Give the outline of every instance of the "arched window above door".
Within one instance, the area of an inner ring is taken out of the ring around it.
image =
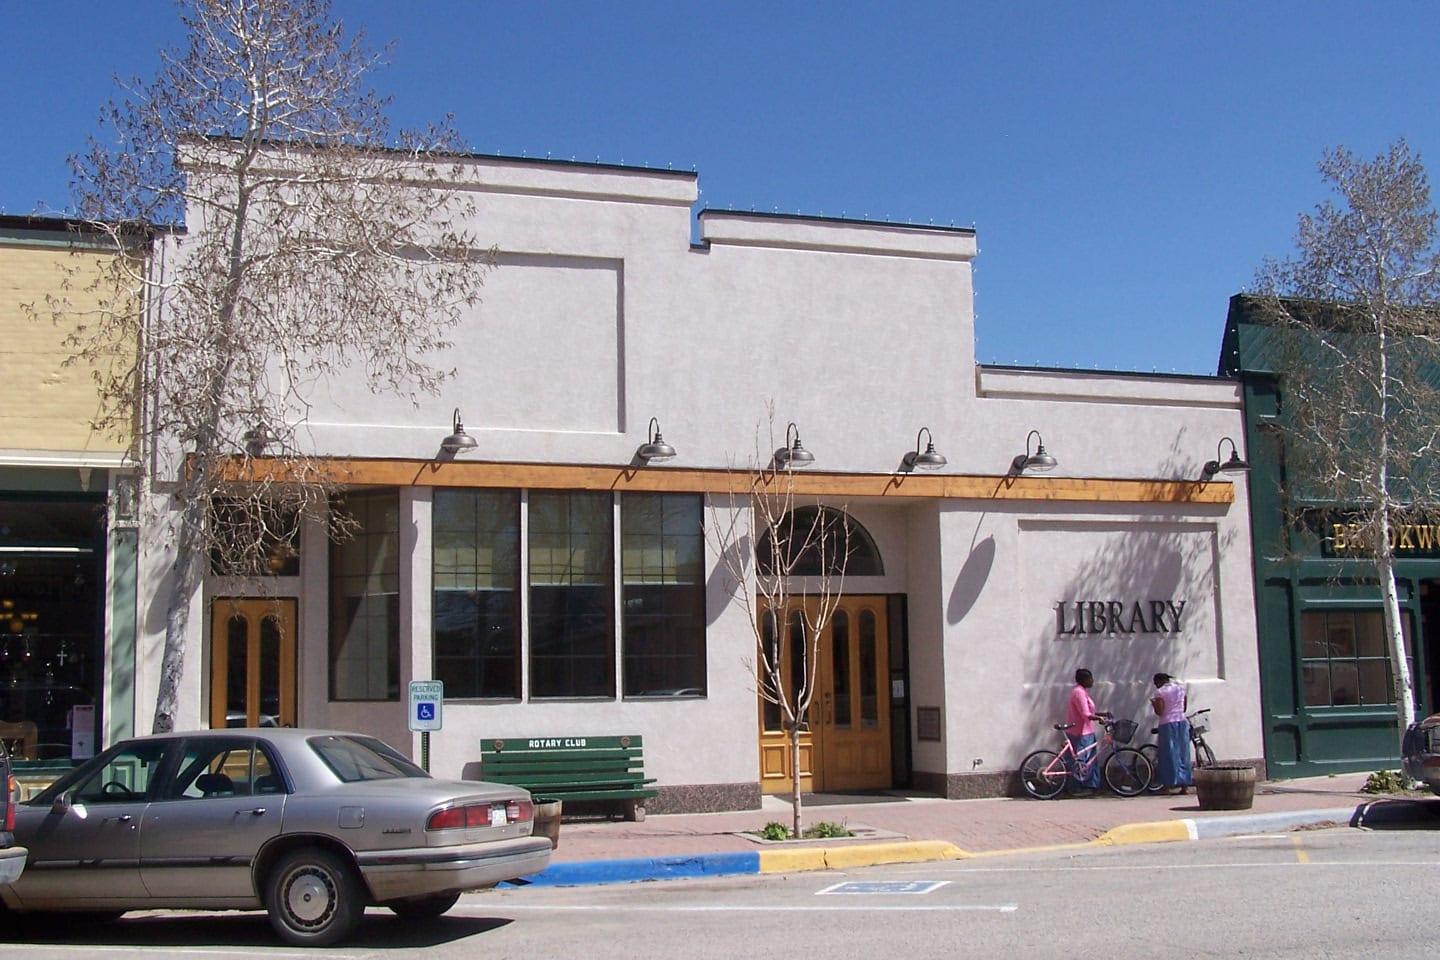
[[[823,506],[807,506],[794,509],[785,515],[763,535],[757,549],[757,564],[763,573],[770,575],[780,572],[793,576],[872,576],[884,575],[883,560],[874,540],[865,527],[845,511]]]

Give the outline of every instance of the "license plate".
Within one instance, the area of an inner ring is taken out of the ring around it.
[[[495,805],[490,808],[490,824],[492,827],[497,826],[504,826],[507,822],[506,809],[504,805]]]

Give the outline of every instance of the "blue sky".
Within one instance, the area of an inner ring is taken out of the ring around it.
[[[374,86],[393,97],[397,125],[416,125],[449,112],[475,151],[696,168],[704,205],[977,226],[977,357],[984,362],[1212,374],[1228,298],[1246,284],[1263,257],[1289,251],[1296,215],[1325,197],[1314,167],[1324,147],[1343,144],[1369,157],[1403,135],[1440,174],[1435,45],[1440,36],[1440,5],[1334,3],[836,3],[742,2],[508,3],[334,0],[337,17],[395,48]],[[4,3],[5,57],[0,62],[0,211],[64,210],[69,186],[65,159],[92,131],[115,74],[149,76],[157,47],[180,41],[174,8],[164,1]]]

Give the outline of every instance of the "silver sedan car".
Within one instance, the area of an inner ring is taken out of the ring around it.
[[[95,917],[153,908],[266,909],[277,935],[293,945],[335,944],[351,931],[367,905],[380,904],[407,918],[437,917],[451,907],[461,893],[545,869],[550,858],[550,840],[531,836],[533,809],[528,792],[508,785],[436,780],[376,738],[343,732],[267,728],[158,735],[121,742],[75,770],[16,810],[15,841],[29,849],[28,864],[18,879],[0,885],[0,898],[11,911],[84,911]]]

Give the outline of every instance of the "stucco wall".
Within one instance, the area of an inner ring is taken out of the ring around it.
[[[695,184],[689,177],[497,163],[477,172],[475,230],[500,252],[482,305],[452,333],[454,378],[417,408],[348,380],[318,387],[307,433],[316,453],[361,457],[433,458],[457,406],[479,447],[461,456],[477,461],[626,465],[654,415],[679,453],[675,466],[722,467],[767,459],[792,419],[822,470],[891,475],[927,425],[951,472],[993,476],[997,491],[1033,428],[1059,462],[1052,477],[1195,480],[1222,436],[1242,437],[1238,387],[1224,380],[975,367],[971,277],[974,237],[967,232],[709,213],[701,219],[702,245],[689,244]],[[1216,750],[1236,758],[1261,756],[1247,500],[1242,482],[1231,504],[861,500],[848,504],[874,536],[887,564],[884,577],[852,579],[849,592],[908,595],[911,708],[942,707],[943,742],[912,742],[913,769],[942,777],[1013,769],[1025,752],[1049,738],[1074,665],[1083,661],[1099,674],[1097,700],[1143,721],[1145,686],[1153,671],[1166,668],[1190,682],[1195,703],[1216,708]],[[432,768],[456,776],[488,737],[639,733],[646,738],[647,772],[666,784],[753,783],[758,776],[752,635],[745,609],[729,600],[712,546],[707,560],[708,696],[703,699],[446,703],[445,730],[432,741]],[[301,723],[362,728],[415,748],[400,704],[332,704],[328,702],[327,552],[319,524],[309,526],[299,581],[278,586],[301,596]],[[1184,596],[1188,612],[1183,633],[1146,647],[1105,637],[1056,638],[1054,604],[1064,598],[1146,600],[1165,589]],[[430,494],[417,487],[402,495],[401,682],[430,676]],[[199,723],[204,699],[204,615],[193,616],[185,720]],[[150,591],[163,586],[165,530],[156,524],[146,538]],[[151,605],[142,646],[146,674],[154,674],[163,622]],[[153,676],[137,686],[153,699]],[[211,582],[208,597],[232,586]]]

